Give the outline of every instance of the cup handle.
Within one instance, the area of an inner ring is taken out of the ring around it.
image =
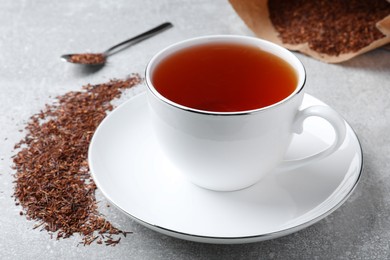
[[[299,111],[295,117],[292,129],[294,133],[301,134],[303,131],[303,123],[306,118],[313,116],[321,117],[328,121],[334,129],[335,133],[335,139],[332,145],[320,152],[301,159],[289,160],[282,161],[278,168],[282,170],[291,170],[308,164],[331,155],[333,153],[341,146],[345,139],[346,133],[346,127],[344,121],[338,113],[329,107],[319,105],[315,106],[312,106]]]

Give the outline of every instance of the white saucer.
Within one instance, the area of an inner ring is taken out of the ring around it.
[[[261,241],[286,235],[304,228],[320,220],[338,208],[349,196],[356,186],[361,175],[362,165],[362,153],[360,144],[351,127],[347,124],[347,137],[342,147],[331,156],[312,165],[288,172],[270,174],[265,179],[249,188],[234,192],[216,192],[203,189],[188,182],[164,155],[156,143],[148,115],[149,111],[145,94],[139,94],[110,113],[98,128],[91,142],[89,153],[89,163],[93,178],[105,197],[125,213],[140,223],[156,231],[175,237],[199,242],[232,244]],[[332,143],[334,133],[332,128],[322,119],[313,117],[306,120],[303,134],[295,137],[287,155],[289,159],[305,156],[324,148]],[[324,103],[309,95],[305,95],[303,106]]]

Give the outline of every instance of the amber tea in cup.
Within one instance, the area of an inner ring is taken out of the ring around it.
[[[256,46],[238,43],[215,42],[206,43],[182,49],[164,58],[155,68],[152,79],[153,84],[158,92],[170,100],[187,107],[207,111],[224,112],[243,111],[261,108],[274,104],[286,98],[296,89],[298,80],[295,70],[286,61],[275,55],[265,51]]]

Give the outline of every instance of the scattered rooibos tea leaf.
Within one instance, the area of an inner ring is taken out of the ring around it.
[[[43,111],[31,117],[26,127],[26,135],[15,147],[17,153],[13,158],[15,172],[15,186],[14,194],[17,206],[19,202],[24,211],[19,214],[39,222],[34,228],[50,231],[52,237],[54,231],[57,239],[66,238],[78,232],[83,237],[82,244],[88,245],[95,241],[99,244],[116,245],[121,239],[113,239],[113,235],[122,235],[126,236],[127,232],[122,231],[115,227],[99,213],[95,196],[96,186],[90,174],[87,160],[88,146],[95,130],[106,115],[106,112],[112,110],[114,106],[109,102],[121,95],[122,90],[130,88],[138,84],[141,80],[137,74],[125,80],[113,80],[104,84],[84,86],[82,91],[70,92],[58,97],[56,103],[47,105]]]

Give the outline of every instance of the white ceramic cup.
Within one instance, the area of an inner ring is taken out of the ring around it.
[[[204,188],[220,191],[230,191],[242,189],[252,185],[276,167],[293,168],[299,167],[328,156],[337,150],[344,140],[346,130],[344,120],[331,108],[323,106],[313,106],[300,110],[303,97],[306,73],[302,64],[290,51],[270,42],[251,37],[227,35],[218,35],[200,37],[187,40],[174,44],[162,50],[153,57],[147,66],[146,73],[147,93],[151,119],[157,139],[168,159],[193,183]],[[248,111],[232,112],[218,112],[198,110],[178,104],[168,99],[156,90],[153,84],[153,74],[156,67],[164,58],[182,49],[201,44],[214,42],[231,43],[236,43],[256,46],[260,49],[278,56],[292,66],[298,77],[298,83],[294,92],[286,98],[270,106]],[[302,133],[303,121],[309,116],[316,116],[326,119],[333,127],[335,131],[335,139],[332,145],[325,150],[299,160],[285,161],[284,156],[294,133]]]

